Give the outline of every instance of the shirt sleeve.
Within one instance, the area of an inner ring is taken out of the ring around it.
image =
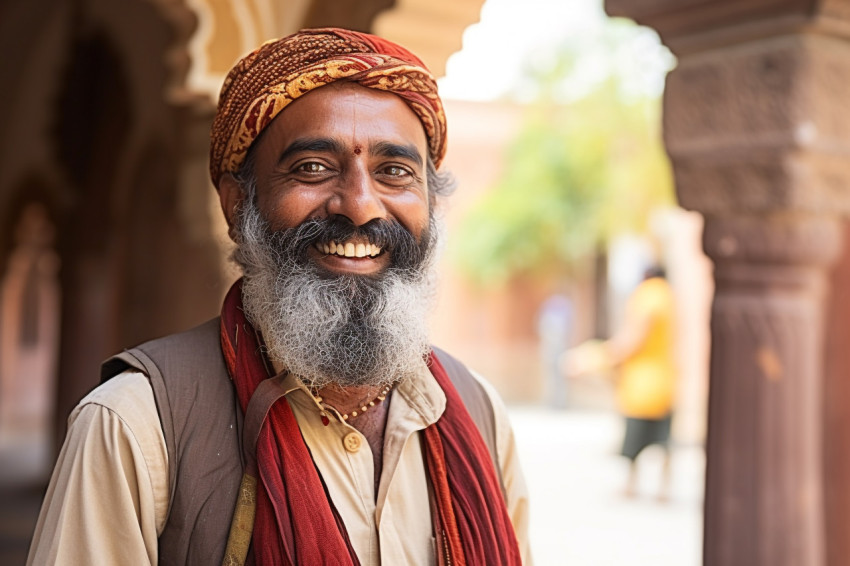
[[[135,372],[124,372],[96,389],[77,406],[69,418],[68,432],[51,478],[32,541],[27,565],[157,565],[157,537],[164,524],[168,501],[167,455],[152,390],[145,375]]]
[[[529,539],[529,504],[528,491],[520,461],[515,437],[504,402],[490,383],[480,375],[473,371],[474,375],[482,385],[487,393],[493,407],[495,424],[497,454],[502,474],[502,479],[505,490],[507,509],[516,534],[522,562],[526,566],[531,566],[533,562]]]

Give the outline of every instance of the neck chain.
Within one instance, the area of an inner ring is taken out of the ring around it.
[[[341,421],[344,422],[361,414],[366,412],[367,410],[384,401],[392,388],[395,384],[390,384],[383,389],[374,399],[363,405],[360,408],[349,413],[340,414],[339,411],[334,408],[334,411],[338,414]],[[320,412],[321,420],[324,426],[328,426],[330,421],[327,413],[325,407],[333,408],[324,402],[322,397],[318,393],[317,389],[311,388],[310,391],[314,399],[320,407]]]

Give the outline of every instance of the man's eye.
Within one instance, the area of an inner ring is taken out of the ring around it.
[[[298,171],[308,173],[320,173],[325,171],[328,169],[320,163],[316,162],[308,162],[306,163],[300,164],[297,168]]]
[[[384,174],[397,177],[409,175],[410,173],[404,168],[397,166],[389,166],[383,169]]]

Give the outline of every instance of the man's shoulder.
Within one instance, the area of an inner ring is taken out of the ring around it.
[[[437,346],[432,346],[433,353],[457,390],[465,404],[469,405],[470,401],[478,398],[482,398],[484,391],[481,387],[478,379],[470,369],[462,362],[457,358]]]
[[[138,371],[128,370],[120,373],[113,378],[99,385],[81,400],[71,416],[72,420],[87,407],[102,407],[119,416],[124,420],[133,420],[128,417],[134,414],[142,407],[146,407],[153,402],[152,389],[146,375]]]
[[[433,351],[464,400],[470,395],[484,398],[491,404],[502,405],[502,400],[494,387],[486,378],[453,355],[436,346],[432,346]],[[465,388],[464,392],[459,388]]]
[[[216,317],[191,329],[151,340],[112,356],[103,363],[101,369],[101,381],[105,382],[115,376],[127,370],[138,370],[150,377],[164,371],[182,373],[188,371],[195,372],[208,365],[221,363],[220,341],[220,318]]]
[[[436,357],[445,370],[464,405],[480,432],[494,459],[494,463],[498,470],[497,445],[497,419],[496,414],[497,408],[491,395],[491,391],[485,384],[484,379],[477,375],[458,359],[439,348],[433,347]]]
[[[218,340],[220,335],[220,329],[221,321],[220,317],[214,317],[194,327],[188,329],[163,336],[140,344],[137,348],[145,350],[156,348],[167,348],[186,343],[195,343],[199,341],[207,341],[211,338]]]
[[[188,429],[189,435],[193,431],[209,425],[209,418],[225,407],[232,407],[235,393],[227,371],[220,344],[220,319],[215,318],[189,330],[150,341],[124,351],[110,358],[102,364],[101,377],[104,385],[129,372],[143,373],[149,383],[166,439],[172,446]]]

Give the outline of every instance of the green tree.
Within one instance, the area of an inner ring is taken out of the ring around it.
[[[635,57],[629,48],[642,29],[631,24],[618,22],[608,25],[597,37],[564,46],[544,69],[531,68],[524,89],[533,91],[536,101],[529,105],[525,124],[507,152],[502,178],[461,223],[455,257],[469,277],[480,283],[498,284],[520,274],[545,276],[566,274],[599,250],[612,236],[624,231],[643,232],[651,209],[673,202],[670,170],[660,139],[660,105],[658,92],[642,92],[634,87],[634,69],[619,59]],[[596,56],[595,67],[603,66],[600,78],[591,82],[579,80],[586,57],[603,53],[611,59],[606,66]]]

